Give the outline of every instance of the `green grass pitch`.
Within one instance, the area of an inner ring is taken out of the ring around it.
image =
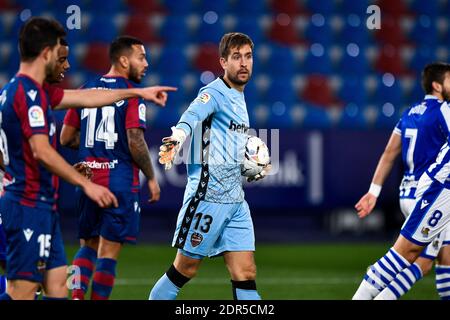
[[[257,284],[259,292],[263,299],[300,300],[333,300],[337,299],[344,300],[350,299],[357,288],[368,266],[374,262],[386,252],[390,245],[386,244],[311,244],[306,245],[292,244],[279,245],[259,244],[256,250],[256,261],[258,269]],[[166,270],[173,260],[176,250],[168,245],[149,245],[141,244],[136,246],[125,246],[120,254],[115,287],[112,294],[111,299],[147,299],[151,287]],[[210,300],[220,299],[231,300],[232,296],[228,273],[221,257],[212,259],[205,259],[197,277],[187,284],[180,293],[179,299]],[[434,273],[431,273],[418,283],[412,289],[403,299],[438,299],[434,283]],[[67,255],[70,262],[76,250],[76,246],[67,246]]]

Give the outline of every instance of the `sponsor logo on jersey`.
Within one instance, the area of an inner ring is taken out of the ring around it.
[[[191,236],[191,245],[194,247],[198,246],[203,240],[203,236],[201,234],[197,233],[193,233]]]
[[[34,232],[34,231],[28,228],[26,229],[24,229],[23,232],[25,237],[27,241],[28,242],[29,242]]]
[[[29,90],[27,93],[27,95],[32,99],[30,100],[35,101],[36,95],[37,95],[37,91],[35,90]]]
[[[142,121],[146,121],[146,107],[144,103],[140,103],[138,107],[139,111],[139,119]]]
[[[422,200],[421,205],[421,209],[422,209],[429,205],[429,202],[426,200]]]
[[[106,162],[88,161],[83,162],[92,169],[114,169],[117,164],[118,164],[118,160],[116,159],[110,162]]]
[[[45,122],[44,113],[41,107],[36,105],[29,108],[28,113],[29,122],[31,127],[40,127],[45,125]]]
[[[230,120],[229,130],[235,131],[241,133],[246,133],[249,129],[249,127],[245,124],[238,124],[236,123],[232,120]]]
[[[195,99],[202,103],[204,104],[208,103],[211,97],[211,95],[205,92],[203,93]]]

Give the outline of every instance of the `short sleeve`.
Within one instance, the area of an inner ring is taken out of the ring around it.
[[[402,134],[402,118],[400,118],[400,119],[397,123],[393,131],[393,133],[394,133],[401,136]]]
[[[35,134],[48,134],[49,130],[48,131],[47,113],[48,111],[46,97],[44,96],[44,91],[34,88],[28,89],[26,94],[22,83],[19,86],[14,101],[14,108],[19,119],[24,136],[28,139]]]
[[[52,108],[53,108],[59,105],[61,102],[63,98],[64,94],[64,90],[61,88],[45,83],[44,86],[44,90],[48,93],[49,97],[49,101]]]
[[[143,99],[136,98],[128,99],[128,106],[126,112],[126,121],[125,125],[126,129],[137,128],[146,129],[146,105]]]
[[[71,126],[77,129],[80,129],[80,117],[79,113],[77,109],[68,109],[64,118],[64,124],[67,125]]]

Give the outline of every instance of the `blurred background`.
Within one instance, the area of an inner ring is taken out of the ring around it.
[[[81,15],[81,29],[68,30],[71,68],[62,86],[66,88],[77,88],[89,79],[108,71],[110,65],[107,53],[109,43],[118,35],[126,34],[138,37],[146,43],[150,68],[143,85],[161,84],[178,86],[178,92],[171,94],[166,109],[161,109],[149,104],[147,111],[148,129],[146,134],[162,189],[161,202],[151,206],[146,204],[147,189],[142,191],[142,241],[168,244],[171,240],[186,181],[184,164],[164,173],[157,161],[157,149],[162,138],[170,133],[170,126],[174,125],[200,88],[222,74],[218,59],[218,43],[225,32],[238,31],[250,35],[255,44],[253,77],[245,89],[245,93],[252,129],[268,129],[270,151],[279,154],[278,173],[256,184],[246,184],[246,195],[253,214],[257,242],[280,242],[374,240],[393,240],[403,220],[399,210],[397,187],[401,178],[401,165],[397,164],[383,189],[377,209],[369,218],[359,221],[352,207],[368,189],[375,166],[394,127],[404,109],[424,96],[420,83],[420,72],[426,63],[436,60],[448,61],[450,34],[449,22],[450,0],[382,0],[378,1],[354,0],[216,0],[212,1],[140,0],[77,1],[73,0],[0,0],[0,85],[4,85],[18,68],[17,37],[20,26],[31,16],[52,16],[65,25],[73,12],[66,9],[72,5],[78,5]],[[66,241],[76,242],[76,212],[72,186],[61,184],[60,208]],[[381,9],[381,29],[368,29],[368,20],[373,14],[366,9],[374,3]],[[63,148],[59,148],[68,161],[75,162],[76,152]],[[60,127],[65,112],[58,112],[57,116]]]

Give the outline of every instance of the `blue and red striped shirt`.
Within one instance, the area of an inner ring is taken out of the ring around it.
[[[89,165],[93,172],[92,181],[108,188],[114,192],[138,192],[140,187],[139,180],[139,169],[133,160],[128,146],[127,129],[136,128],[146,129],[146,105],[144,99],[133,98],[120,101],[113,104],[96,109],[71,109],[66,113],[64,124],[74,127],[80,130],[79,160]],[[99,90],[120,89],[134,87],[133,83],[124,77],[112,77],[102,76],[87,83],[84,88],[91,88]]]
[[[5,187],[5,196],[17,201],[26,206],[36,207],[55,208],[55,202],[57,198],[58,178],[50,172],[34,158],[29,142],[30,137],[36,134],[48,135],[50,144],[56,149],[56,126],[51,108],[59,104],[63,97],[64,93],[62,89],[46,84],[42,86],[27,75],[17,74],[1,91],[0,100],[2,151],[6,168],[6,174],[11,183]]]

